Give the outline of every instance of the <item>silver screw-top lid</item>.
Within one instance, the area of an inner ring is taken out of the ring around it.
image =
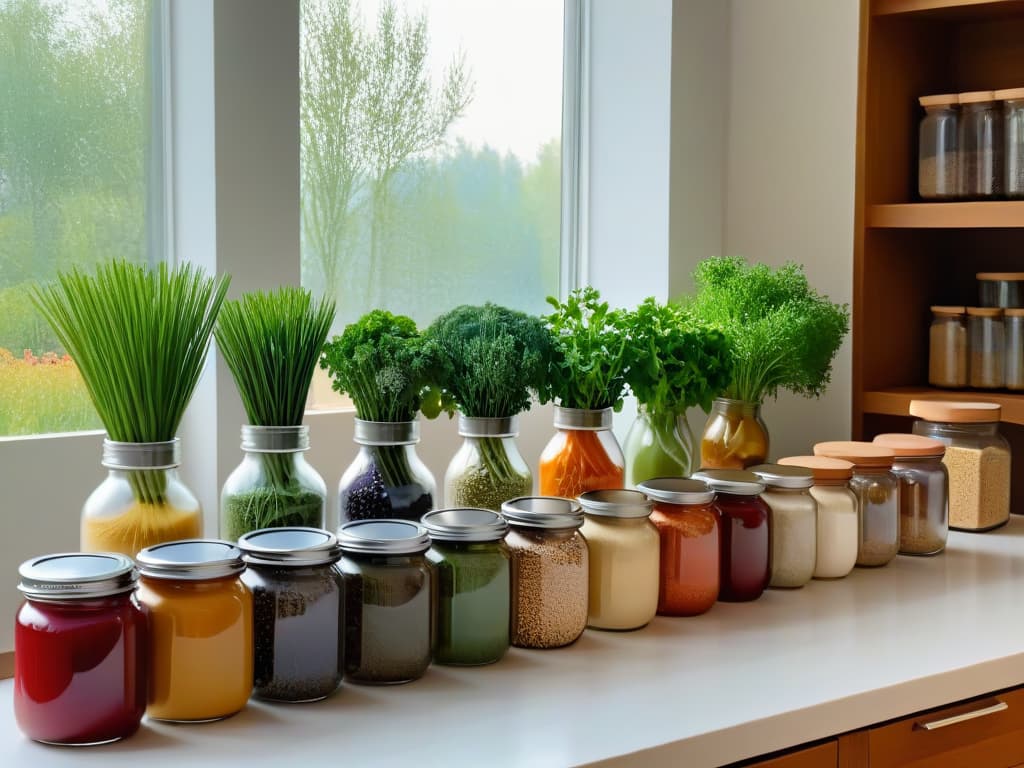
[[[414,522],[393,519],[351,521],[340,526],[337,538],[343,553],[394,555],[421,553],[430,547],[430,540],[426,528]]]
[[[326,530],[308,527],[281,527],[264,529],[250,532],[239,538],[238,545],[243,554],[243,560],[248,564],[294,567],[309,566],[335,563],[340,557],[341,553],[337,538]]]
[[[594,431],[610,429],[613,425],[613,408],[597,409],[580,409],[555,406],[553,420],[554,426],[560,429]]]
[[[571,499],[559,497],[531,496],[512,499],[502,503],[501,512],[511,526],[547,529],[577,529],[583,524],[583,513],[579,503]]]
[[[749,471],[728,469],[705,469],[693,474],[692,478],[705,481],[715,492],[736,495],[758,495],[765,490],[765,485],[758,476]]]
[[[710,503],[714,499],[715,493],[705,481],[694,478],[670,477],[663,477],[650,479],[637,484],[637,488],[653,500],[667,504],[688,505],[702,505]]]
[[[451,542],[489,542],[502,540],[508,531],[508,523],[501,515],[491,510],[479,508],[453,508],[431,511],[422,516],[421,521],[432,540]]]
[[[795,489],[806,489],[812,487],[814,483],[813,472],[809,469],[797,466],[773,464],[764,464],[750,467],[749,471],[756,475],[770,488]]]
[[[188,539],[151,546],[139,552],[136,559],[141,573],[144,577],[173,580],[190,580],[194,581],[214,579],[235,575],[243,571],[245,567],[240,549],[230,542],[214,539]]]
[[[458,431],[460,436],[467,437],[514,437],[519,434],[518,423],[518,417],[514,415],[509,417],[470,417],[460,414],[458,420]]]
[[[355,418],[353,441],[359,445],[372,446],[412,445],[419,442],[419,422],[415,420],[402,422],[382,422],[368,421]]]
[[[95,599],[129,592],[134,589],[138,576],[133,560],[125,555],[114,553],[58,553],[33,558],[21,564],[18,571],[21,578],[18,588],[26,597],[37,600]]]
[[[653,509],[653,504],[641,491],[622,489],[592,491],[581,494],[578,499],[582,507],[584,514],[606,517],[623,518],[644,518],[649,516]]]

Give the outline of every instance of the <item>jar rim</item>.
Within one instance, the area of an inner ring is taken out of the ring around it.
[[[422,553],[429,548],[430,538],[425,527],[415,522],[396,519],[372,519],[351,521],[343,524],[338,528],[337,539],[343,554],[405,555]]]
[[[655,501],[667,504],[686,505],[704,505],[713,501],[715,493],[705,481],[695,478],[671,477],[660,477],[646,480],[637,484],[637,488]]]
[[[649,517],[653,510],[653,503],[641,490],[617,489],[587,491],[577,498],[585,515],[624,519],[640,519]]]
[[[746,496],[755,496],[764,492],[766,486],[755,474],[744,470],[722,469],[703,469],[695,473],[691,477],[705,481],[716,493]]]
[[[553,425],[557,429],[598,431],[611,429],[613,425],[613,408],[591,409],[572,408],[554,405]]]
[[[501,438],[518,436],[519,432],[517,415],[506,417],[473,417],[460,414],[458,418],[458,434],[463,437],[490,437]]]
[[[502,503],[501,512],[510,526],[558,530],[577,529],[583,524],[583,513],[580,504],[573,499],[550,496],[525,496],[508,500]]]
[[[309,436],[309,427],[305,425],[279,426],[248,425],[241,426],[241,450],[253,453],[292,453],[308,451],[310,447]]]
[[[430,511],[421,517],[421,523],[433,541],[448,542],[490,542],[499,541],[504,538],[508,530],[508,523],[502,515],[489,509],[470,507],[456,507]]]
[[[65,552],[34,557],[21,564],[18,569],[21,580],[17,588],[28,599],[46,602],[51,601],[84,600],[108,597],[133,592],[138,578],[138,571],[132,558],[119,553],[97,553]]]
[[[103,440],[102,467],[113,470],[165,470],[174,469],[180,466],[180,438],[176,437],[168,441],[146,442],[127,442],[110,440],[109,436]]]
[[[330,564],[338,561],[342,553],[335,535],[325,530],[312,527],[291,526],[285,527],[261,529],[249,532],[239,538],[238,547],[242,552],[244,561],[251,565],[272,565],[286,567],[298,567]]]
[[[764,483],[768,489],[800,490],[810,488],[814,483],[814,475],[811,469],[794,465],[771,464],[768,463],[749,467],[748,471],[758,476]]]
[[[216,539],[186,539],[153,545],[140,551],[136,557],[140,573],[143,577],[171,580],[202,581],[211,580],[237,575],[245,569],[241,550],[232,542]]]
[[[412,445],[418,443],[420,439],[419,421],[415,419],[410,421],[396,422],[385,422],[367,421],[355,417],[353,439],[356,444],[367,446],[383,446]]]

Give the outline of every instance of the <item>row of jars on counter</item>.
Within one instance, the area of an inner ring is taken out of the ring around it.
[[[929,384],[940,387],[1024,390],[1024,308],[932,306],[933,319],[929,331]]]

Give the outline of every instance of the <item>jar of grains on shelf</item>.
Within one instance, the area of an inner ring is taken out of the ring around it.
[[[960,114],[958,132],[957,168],[959,196],[968,199],[985,199],[1000,195],[1003,188],[1003,123],[999,108],[993,91],[979,91],[959,94]]]
[[[959,106],[957,94],[921,96],[918,100],[925,111],[919,130],[919,168],[918,189],[921,199],[949,199],[957,197],[957,165],[958,115]]]
[[[968,368],[970,386],[976,388],[1001,388],[1004,384],[1004,359],[1005,347],[1003,309],[995,308],[967,307],[970,359]]]
[[[959,388],[966,387],[968,382],[968,350],[965,306],[932,306],[933,319],[929,331],[929,383],[936,387]]]
[[[932,555],[940,553],[945,547],[948,534],[948,472],[942,461],[945,453],[945,444],[931,438],[910,434],[883,434],[875,437],[873,441],[894,451],[895,457],[892,472],[899,479],[900,553],[912,555]]]

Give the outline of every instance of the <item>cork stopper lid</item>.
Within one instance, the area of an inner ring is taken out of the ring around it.
[[[794,466],[803,467],[811,470],[816,483],[843,483],[851,479],[854,465],[850,462],[845,460],[823,456],[794,456],[779,459],[777,463],[784,466]]]
[[[999,421],[1001,417],[1001,406],[995,403],[985,402],[966,402],[931,400],[912,400],[909,407],[910,415],[932,422],[965,423],[982,423]]]
[[[896,457],[942,457],[945,453],[945,445],[940,441],[920,435],[895,433],[878,434],[874,439],[874,443],[890,449],[895,453]]]
[[[966,312],[968,316],[983,317],[1000,317],[1003,313],[1003,309],[998,307],[967,307]]]
[[[841,459],[851,462],[856,468],[884,468],[891,467],[895,457],[893,450],[870,442],[854,441],[827,441],[815,445],[813,450],[815,455]]]
[[[1024,317],[1024,308],[1004,308],[1004,315],[1007,317]]]
[[[919,104],[923,107],[935,106],[954,105],[959,103],[959,94],[938,94],[936,95],[929,95],[918,97]]]
[[[960,104],[968,104],[989,102],[995,100],[995,96],[994,91],[978,91],[959,93],[958,100]]]
[[[1010,88],[1008,89],[1000,89],[995,91],[994,94],[995,98],[999,100],[1009,100],[1024,99],[1024,88]]]
[[[966,310],[965,306],[931,306],[930,308],[934,315],[939,316],[948,316],[959,317],[965,314]]]
[[[1024,272],[978,272],[975,279],[982,281],[1024,281]]]

